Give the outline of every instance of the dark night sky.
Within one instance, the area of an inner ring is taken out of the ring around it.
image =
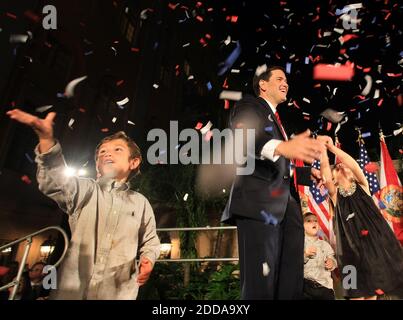
[[[358,3],[354,1],[232,1],[211,1],[149,2],[136,2],[138,12],[149,9],[143,21],[152,24],[177,24],[173,29],[181,35],[175,37],[177,56],[188,61],[194,79],[187,81],[184,86],[212,86],[200,96],[195,95],[190,98],[200,100],[200,107],[206,110],[205,114],[200,114],[200,110],[186,110],[195,115],[194,119],[205,123],[210,119],[219,129],[225,122],[216,120],[217,115],[224,120],[229,111],[223,109],[224,103],[218,96],[226,83],[228,90],[251,92],[251,80],[257,66],[273,64],[290,67],[289,81],[290,87],[289,100],[279,107],[289,134],[309,128],[325,134],[334,135],[335,124],[329,128],[326,120],[321,121],[320,113],[327,108],[346,112],[348,119],[339,132],[339,138],[345,150],[355,156],[358,154],[356,126],[364,132],[372,135],[365,139],[371,158],[378,161],[379,153],[378,124],[384,130],[391,155],[395,159],[401,156],[402,135],[393,136],[393,130],[400,129],[403,117],[403,106],[401,90],[402,68],[402,31],[398,22],[402,20],[401,4],[396,0],[384,1],[362,1],[363,7],[358,10],[359,23],[356,30],[343,30],[342,22],[337,12],[349,3]],[[6,43],[12,33],[27,32],[13,28],[14,20],[6,13],[11,12],[20,14],[29,8],[9,2],[1,12],[1,69],[6,70],[12,60],[14,50],[18,45]],[[343,64],[347,62],[355,63],[355,74],[351,81],[317,81],[312,78],[313,67],[318,63]],[[92,73],[100,66],[104,57],[103,70],[109,69],[111,73],[119,75],[123,69],[129,69],[118,56],[115,62],[110,57],[112,53],[107,42],[113,38],[112,32],[105,39],[105,48],[93,47],[94,54],[82,56]],[[80,17],[68,19],[69,14],[58,11],[70,32],[87,34],[85,27],[73,26],[80,21]],[[240,55],[224,74],[218,75],[223,63],[235,48],[238,40],[241,49]],[[367,82],[365,75],[372,78],[372,88],[365,97],[361,93]],[[91,16],[86,12],[92,8],[87,3],[77,10],[83,18]],[[111,25],[110,30],[118,30],[116,15],[109,21],[105,21],[105,26]],[[118,47],[119,55],[130,50],[130,45],[122,43]],[[105,32],[100,29],[99,35],[89,41],[100,43]],[[341,43],[340,36],[352,35],[356,37]],[[158,79],[148,79],[150,88]],[[183,64],[179,59],[166,65]],[[7,78],[3,76],[0,84],[4,87]]]

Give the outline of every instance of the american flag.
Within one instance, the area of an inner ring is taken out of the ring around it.
[[[380,188],[380,186],[375,172],[369,172],[365,170],[365,166],[370,163],[370,162],[367,151],[363,142],[358,145],[360,146],[359,151],[359,158],[358,162],[361,169],[364,173],[369,185],[371,195],[375,196],[374,200],[376,199],[375,203],[378,203],[378,199],[376,198],[379,192]]]
[[[328,191],[324,188],[320,189],[312,182],[311,186],[305,186],[299,185],[298,188],[301,200],[302,209],[303,213],[308,211],[313,213],[317,216],[319,225],[322,232],[319,236],[325,239],[333,246],[335,245],[335,241],[333,231],[332,220],[330,216],[329,201],[327,195]],[[312,165],[313,168],[320,170],[320,162],[316,160]]]

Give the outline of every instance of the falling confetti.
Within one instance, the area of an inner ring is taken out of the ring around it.
[[[116,104],[120,107],[122,107],[129,102],[129,98],[127,97],[121,100],[116,102]]]
[[[268,224],[276,226],[278,223],[278,219],[271,214],[266,212],[263,210],[259,213],[263,216],[266,225]]]
[[[206,134],[211,128],[213,124],[212,125],[211,121],[208,121],[208,122],[204,127],[200,129],[200,131],[202,134]]]
[[[52,105],[47,105],[45,106],[39,107],[35,109],[35,111],[41,113],[46,111],[52,108],[54,106]]]
[[[189,195],[190,194],[186,193],[183,198],[183,201],[187,201]]]
[[[349,220],[352,219],[355,215],[354,211],[353,213],[349,214],[346,219],[347,222]]]
[[[264,277],[268,276],[268,275],[270,271],[270,269],[268,263],[264,262],[262,266],[263,268],[263,276],[266,276]]]
[[[79,83],[87,78],[87,76],[82,76],[84,77],[80,77],[69,82],[65,89],[64,96],[70,98],[74,96],[74,90],[78,83]]]
[[[22,181],[26,184],[31,184],[32,182],[30,178],[26,175],[23,175],[21,178]]]

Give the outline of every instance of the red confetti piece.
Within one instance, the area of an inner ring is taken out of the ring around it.
[[[387,76],[392,77],[401,77],[402,75],[402,73],[387,73]]]
[[[9,12],[7,12],[6,15],[7,16],[10,18],[15,19],[16,21],[17,17],[16,15]]]
[[[86,111],[87,110],[83,108],[79,108],[79,110],[81,113],[85,113]]]
[[[284,192],[284,190],[280,189],[276,189],[272,191],[271,190],[270,196],[275,197],[277,197],[283,194]]]
[[[332,127],[332,123],[330,121],[329,123],[328,121],[326,130],[329,131],[331,128]]]
[[[109,129],[107,128],[102,128],[101,131],[104,132],[109,132]]]
[[[238,19],[238,16],[231,16],[231,23],[237,23]]]
[[[383,102],[383,98],[381,98],[379,102],[378,101],[377,105],[379,108],[381,106]]]
[[[310,118],[311,117],[307,116],[302,117],[305,119],[303,120],[310,120]]]
[[[361,235],[363,236],[367,236],[369,232],[368,230],[361,230]]]
[[[137,48],[132,47],[131,50],[133,52],[139,52],[140,50],[141,49]]]
[[[347,34],[341,37],[342,41],[342,43],[344,43],[352,39],[358,38],[358,36],[354,34]]]
[[[296,102],[297,101],[293,101],[293,104],[297,109],[301,109],[300,108]]]
[[[203,46],[207,46],[207,44],[205,40],[203,39],[205,38],[201,38],[199,41],[201,45],[202,43]]]
[[[201,3],[200,1],[196,3],[196,7],[198,8],[202,6],[202,1]]]
[[[22,181],[27,184],[31,184],[32,182],[28,176],[27,175],[23,175],[21,178]]]
[[[346,49],[342,48],[344,49],[340,49],[339,53],[342,55],[346,53]]]
[[[124,80],[120,80],[116,82],[116,86],[119,86],[124,83]]]
[[[212,12],[214,9],[210,7],[210,8],[207,9],[208,12]]]
[[[354,70],[351,66],[347,65],[338,66],[322,64],[319,64],[314,67],[313,74],[313,78],[317,80],[319,79],[324,80],[333,80],[346,81],[351,80],[354,74]]]
[[[367,172],[373,173],[377,172],[379,168],[377,164],[373,162],[368,163],[365,167],[364,167]]]
[[[200,16],[196,16],[196,19],[201,22],[203,22],[204,19]]]
[[[200,130],[203,126],[203,123],[199,122],[198,122],[195,128],[196,130]]]
[[[380,289],[376,289],[375,292],[377,295],[384,295],[384,291]]]
[[[229,109],[230,107],[229,101],[228,100],[224,100],[224,109]]]
[[[227,81],[227,79],[226,77],[223,84],[223,88],[228,89],[229,85],[228,87]]]
[[[391,13],[392,12],[388,12],[388,13],[385,17],[384,19],[386,20],[390,17]]]
[[[213,132],[209,130],[206,134],[204,139],[205,141],[209,141],[211,138],[213,134]]]
[[[402,154],[403,154],[403,149],[399,149],[399,153]]]
[[[207,33],[205,36],[206,38],[210,40],[211,39],[211,35]]]
[[[367,67],[369,68],[365,68],[364,67],[363,72],[367,73],[371,71],[371,67]]]
[[[27,11],[25,11],[24,14],[25,16],[36,23],[38,23],[40,21],[40,17],[33,12],[34,11],[29,10]]]
[[[177,6],[177,4],[175,4],[169,3],[168,6],[171,10],[175,10]]]

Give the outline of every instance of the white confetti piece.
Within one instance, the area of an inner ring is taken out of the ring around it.
[[[128,103],[129,102],[129,98],[127,97],[121,100],[116,102],[117,105],[122,106]]]
[[[255,73],[256,76],[260,76],[262,74],[267,71],[267,65],[265,64],[261,66],[259,66],[257,67]]]
[[[240,70],[238,69],[231,69],[231,73],[240,73]]]
[[[117,119],[115,116],[112,120],[113,123],[115,123]]]
[[[53,105],[48,105],[40,107],[39,107],[35,109],[35,111],[41,113],[46,111],[53,107]]]
[[[224,44],[228,46],[231,42],[231,38],[229,35],[226,40],[225,39]]]
[[[348,220],[353,218],[355,215],[354,211],[353,213],[349,214],[346,219],[347,222]]]
[[[129,120],[128,121],[127,123],[131,125],[135,125],[135,123]]]
[[[28,40],[29,36],[28,35],[20,34],[12,34],[14,35],[10,35],[9,41],[11,42],[9,43],[24,43]]]
[[[266,276],[264,277],[268,276],[268,275],[270,271],[269,265],[265,262],[265,264],[264,262],[262,266],[263,268],[263,276]]]
[[[303,100],[304,101],[310,104],[312,102],[310,100],[304,97]]]
[[[213,124],[212,125],[211,121],[208,121],[208,122],[204,127],[200,129],[200,131],[202,134],[206,134],[209,131]]]
[[[68,123],[68,125],[70,129],[73,129],[72,126],[74,124],[75,120],[74,118],[71,118]]]
[[[69,98],[74,96],[74,90],[77,84],[86,79],[88,77],[86,76],[82,76],[84,77],[80,77],[73,80],[68,83],[65,89],[65,91],[64,95]]]
[[[365,75],[365,77],[364,77],[366,81],[367,82],[365,87],[362,91],[361,94],[365,96],[367,96],[369,93],[372,87],[372,77],[369,75]]]
[[[188,78],[188,80],[190,80],[194,79],[194,76],[192,75],[191,74]]]
[[[159,85],[157,84],[153,84],[153,87],[156,89],[160,88],[159,87]]]
[[[186,193],[183,198],[183,201],[187,201],[188,197],[188,193]]]
[[[226,100],[238,101],[242,99],[242,92],[240,91],[236,91],[224,90],[220,93],[219,98],[219,99]]]
[[[187,43],[181,46],[184,47],[182,48],[190,46],[190,43]]]

